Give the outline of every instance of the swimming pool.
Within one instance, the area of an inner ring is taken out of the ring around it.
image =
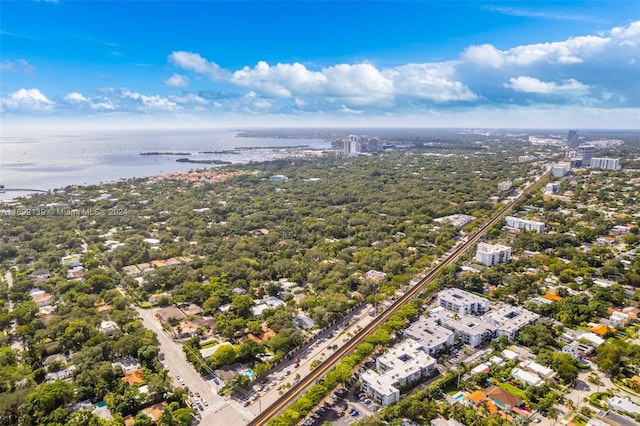
[[[252,381],[254,377],[254,374],[252,370],[251,369],[247,369],[244,371],[245,375],[247,375]]]
[[[106,406],[106,403],[104,401],[100,401],[96,403],[96,407],[101,408]]]
[[[452,397],[461,403],[465,402],[464,401],[464,399],[467,395],[467,393],[463,392],[459,392],[454,395]]]

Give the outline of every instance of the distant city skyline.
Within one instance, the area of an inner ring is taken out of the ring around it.
[[[640,129],[640,9],[635,1],[495,2],[244,1],[199,1],[195,2],[145,1],[80,2],[63,1],[3,2],[1,20],[0,123],[6,131],[30,129],[152,128],[302,126],[368,126],[601,129]]]

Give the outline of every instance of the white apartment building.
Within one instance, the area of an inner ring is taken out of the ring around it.
[[[535,230],[537,232],[542,232],[545,228],[545,222],[539,222],[526,219],[519,218],[511,216],[506,216],[505,218],[507,226],[511,228],[516,229],[527,231]]]
[[[602,157],[592,157],[590,164],[591,168],[598,168],[606,170],[620,170],[619,159],[608,158]]]
[[[518,380],[528,385],[535,386],[539,386],[543,384],[543,380],[537,375],[521,369],[516,367],[511,370],[511,374],[515,380]]]
[[[420,345],[424,351],[430,355],[436,354],[444,350],[446,346],[454,344],[454,333],[450,330],[438,325],[434,319],[423,317],[404,330],[403,334]]]
[[[511,247],[506,246],[502,245],[494,245],[486,243],[479,243],[477,247],[476,256],[476,261],[477,261],[488,266],[491,266],[503,262],[508,262],[511,258]]]
[[[510,181],[503,181],[499,183],[498,184],[497,189],[500,191],[506,191],[510,190],[512,186],[512,182]]]
[[[566,175],[569,172],[570,168],[570,164],[566,163],[562,163],[554,164],[553,166],[552,173],[554,177],[562,177]]]
[[[362,147],[361,138],[356,135],[349,135],[347,140],[343,140],[343,156],[352,156],[357,155],[362,152]]]
[[[490,311],[484,315],[483,319],[497,327],[497,336],[503,335],[507,336],[510,340],[514,340],[520,330],[527,325],[536,323],[540,317],[539,315],[520,307],[516,307],[509,305],[503,305],[502,307]]]
[[[460,289],[451,288],[443,290],[438,293],[437,298],[439,305],[447,309],[456,313],[461,316],[470,314],[481,315],[488,311],[490,307],[490,303],[488,299],[481,297]]]
[[[538,375],[539,376],[544,379],[551,379],[555,377],[556,373],[550,368],[537,363],[533,361],[521,362],[521,366],[527,370]]]
[[[482,318],[468,315],[458,319],[452,318],[446,318],[441,320],[443,326],[453,331],[460,339],[464,343],[472,347],[477,347],[483,343],[495,337],[497,328],[496,326],[483,320]]]
[[[418,343],[409,340],[392,347],[390,351],[379,357],[376,361],[377,372],[369,370],[360,375],[364,390],[371,395],[373,399],[384,405],[389,405],[398,401],[400,397],[400,387],[416,382],[432,374],[436,368],[436,360],[423,351]]]

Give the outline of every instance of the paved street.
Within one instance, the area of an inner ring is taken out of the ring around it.
[[[160,350],[164,355],[164,363],[168,368],[174,384],[179,387],[178,376],[183,379],[186,387],[194,393],[200,393],[203,407],[206,400],[207,405],[203,411],[201,424],[205,425],[216,424],[215,415],[224,411],[225,424],[229,426],[244,425],[254,416],[240,405],[217,395],[215,389],[205,381],[186,359],[180,344],[176,343],[168,333],[164,331],[154,316],[155,309],[146,309],[136,308],[138,313],[142,319],[145,328],[153,331],[157,334],[160,346]]]

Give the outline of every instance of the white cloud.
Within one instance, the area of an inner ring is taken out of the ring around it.
[[[14,61],[8,61],[10,60],[0,62],[0,71],[10,71],[21,72],[29,74],[35,71],[35,67],[34,67],[25,60],[23,59],[18,59]]]
[[[560,84],[553,82],[545,82],[533,77],[527,76],[520,76],[515,78],[510,78],[509,83],[503,83],[503,86],[520,92],[550,94],[556,94],[564,92],[587,92],[590,87],[574,79],[569,79],[565,80]]]
[[[461,82],[456,80],[455,73],[455,63],[428,64],[424,63],[422,64],[409,64],[391,69],[384,73],[393,81],[396,95],[400,95],[425,99],[438,102],[457,101],[455,100],[468,101],[475,100],[479,97],[469,89],[466,85]]]
[[[209,104],[209,101],[194,93],[187,93],[182,96],[169,96],[169,99],[174,102],[182,104],[192,104],[205,105]]]
[[[189,83],[189,79],[185,76],[175,73],[165,81],[166,86],[178,87],[182,88],[187,87]]]
[[[142,102],[143,109],[147,110],[170,111],[175,111],[181,109],[176,103],[172,101],[167,98],[157,95],[152,95],[150,96],[131,91],[125,88],[121,90],[121,94],[124,98]]]
[[[68,94],[67,94],[64,99],[70,102],[89,102],[89,99],[88,99],[81,94],[77,92],[72,92]]]
[[[108,98],[104,97],[95,97],[90,99],[86,97],[80,93],[76,92],[72,92],[67,94],[64,99],[68,102],[72,104],[78,104],[85,105],[89,107],[93,110],[111,110],[115,109],[114,105]]]
[[[602,55],[607,56],[611,50],[622,50],[627,51],[632,55],[638,56],[638,52],[627,49],[636,47],[640,38],[640,21],[633,23],[626,27],[613,28],[608,34],[573,37],[563,41],[532,44],[519,46],[503,51],[490,44],[471,46],[462,53],[462,61],[495,68],[501,68],[510,66],[525,67],[539,63],[556,64],[579,64],[589,60],[602,60]]]
[[[50,101],[46,96],[37,89],[27,89],[23,88],[10,94],[4,98],[0,98],[0,105],[3,109],[26,112],[45,112],[53,109],[54,102]]]
[[[209,62],[197,53],[182,51],[177,51],[169,54],[169,61],[181,68],[208,75],[213,80],[223,80],[229,78],[229,72],[223,69],[217,64],[213,62]]]

